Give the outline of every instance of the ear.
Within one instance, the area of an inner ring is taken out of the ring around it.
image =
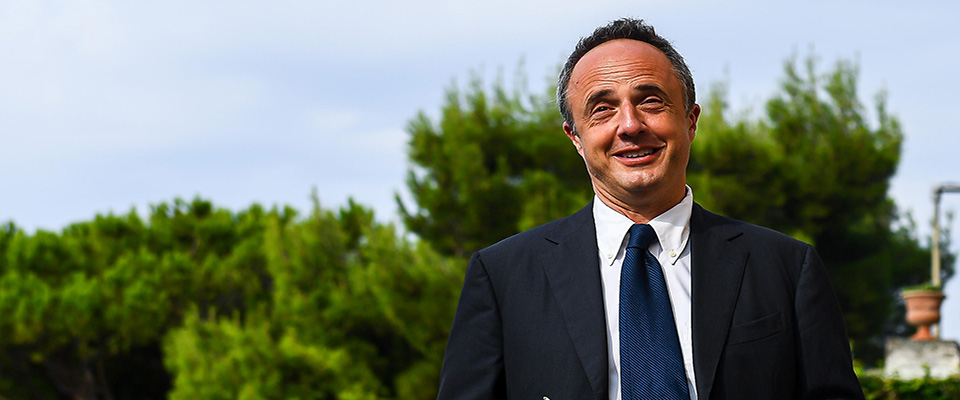
[[[689,122],[688,133],[689,140],[691,143],[694,139],[696,134],[697,124],[698,119],[701,112],[701,108],[698,104],[694,104],[690,111],[688,115],[688,120]]]
[[[565,121],[562,126],[564,131],[567,136],[571,141],[577,150],[579,155],[583,156],[583,151],[582,146],[581,139],[578,133],[576,133],[572,126]]]

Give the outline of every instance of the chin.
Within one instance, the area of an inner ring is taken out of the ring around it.
[[[633,179],[625,180],[621,180],[618,182],[623,189],[630,192],[643,192],[657,189],[665,186],[663,180],[656,177],[644,176],[633,177]]]

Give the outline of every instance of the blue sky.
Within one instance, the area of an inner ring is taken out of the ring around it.
[[[567,1],[491,1],[337,2],[166,1],[154,4],[100,0],[48,1],[5,0],[0,6],[0,217],[24,228],[58,230],[72,222],[90,219],[95,213],[147,210],[149,204],[200,195],[235,211],[253,203],[288,204],[306,210],[311,189],[317,187],[323,206],[338,207],[350,196],[376,210],[379,220],[396,220],[395,193],[404,191],[406,124],[419,110],[435,116],[449,85],[468,81],[472,70],[490,79],[502,68],[509,78],[522,60],[532,91],[539,91],[578,38],[607,21],[623,16],[645,18],[672,41],[691,65],[701,97],[714,82],[726,81],[733,110],[762,110],[763,101],[775,92],[785,58],[816,53],[823,71],[841,58],[857,61],[861,67],[860,95],[869,109],[878,90],[887,90],[889,110],[900,119],[906,137],[901,162],[890,192],[902,210],[911,211],[923,234],[930,233],[931,189],[935,183],[960,181],[960,139],[952,120],[960,108],[960,47],[959,2],[925,1],[908,4],[882,1],[809,1],[790,5],[761,1],[609,1],[602,4]],[[960,284],[948,286],[944,330],[947,337],[960,338]],[[960,209],[960,194],[944,196],[944,210]]]

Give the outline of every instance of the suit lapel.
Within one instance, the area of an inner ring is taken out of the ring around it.
[[[548,249],[541,258],[542,265],[554,298],[557,302],[569,334],[590,383],[598,399],[605,398],[607,393],[608,367],[606,339],[606,324],[603,303],[596,236],[591,204],[567,219],[554,230],[545,235]]]
[[[743,233],[739,230],[730,229],[731,225],[725,224],[726,220],[706,211],[696,204],[691,217],[692,297],[692,320],[694,363],[699,398],[708,399],[710,394],[737,300],[748,254],[747,250],[733,243],[733,239]]]
[[[604,399],[607,395],[608,366],[606,342],[606,327],[594,222],[591,204],[567,219],[555,229],[545,235],[548,249],[541,258],[542,266],[561,313],[571,339],[597,398]],[[698,397],[704,399],[709,398],[739,292],[744,269],[749,251],[731,242],[743,232],[729,228],[724,219],[706,211],[695,204],[691,218],[692,290],[692,320],[694,359]]]

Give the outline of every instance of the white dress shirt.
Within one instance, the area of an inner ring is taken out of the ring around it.
[[[687,185],[685,197],[674,207],[648,222],[656,233],[659,240],[650,245],[649,250],[658,260],[662,268],[671,303],[678,334],[691,400],[697,400],[693,361],[691,318],[691,260],[689,240],[689,223],[693,204],[692,189]],[[635,222],[611,208],[595,196],[593,207],[599,253],[608,340],[607,345],[609,365],[609,400],[620,400],[619,299],[620,277],[629,229]]]

